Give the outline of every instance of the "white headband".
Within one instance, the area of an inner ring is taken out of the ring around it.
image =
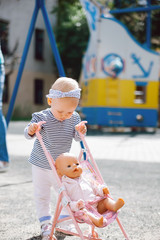
[[[68,92],[64,92],[57,90],[51,89],[49,90],[49,94],[45,96],[48,98],[55,98],[53,99],[57,98],[72,97],[80,99],[80,94],[81,90],[79,87],[78,89],[72,90]]]

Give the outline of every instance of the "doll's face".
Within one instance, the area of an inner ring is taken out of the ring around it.
[[[56,160],[56,166],[57,172],[59,176],[63,176],[64,175],[70,178],[75,178],[80,177],[80,176],[82,173],[82,169],[76,157],[68,153],[63,153],[65,154],[61,154]]]

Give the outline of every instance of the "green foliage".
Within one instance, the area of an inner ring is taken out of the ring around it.
[[[114,16],[127,26],[127,27],[133,35],[141,44],[145,44],[146,40],[146,23],[147,13],[145,12],[135,12],[131,13],[115,14],[114,15]],[[151,48],[154,49],[160,49],[160,37],[159,33],[160,19],[160,10],[153,10],[151,16]],[[112,0],[112,5],[111,9],[120,9],[132,7],[136,8],[137,7],[145,7],[145,1],[135,0],[130,1],[126,0],[114,0],[113,2]],[[160,3],[156,0],[152,0],[151,3],[153,5],[159,5]]]
[[[31,119],[31,115],[32,115],[31,111],[29,107],[25,107],[25,112],[23,108],[22,110],[22,107],[18,105],[19,106],[15,106],[12,116],[11,120],[17,121],[21,121],[19,120],[24,121],[29,120]]]
[[[88,41],[89,36],[89,32],[87,23],[85,15],[79,0],[59,0],[57,7],[53,9],[53,13],[57,13],[57,25],[55,29],[54,30],[56,38],[57,45],[59,50],[62,61],[65,71],[66,75],[73,78],[78,79],[78,78],[80,74],[83,54],[86,48]]]

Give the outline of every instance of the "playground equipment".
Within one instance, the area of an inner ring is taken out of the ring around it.
[[[27,56],[29,48],[31,41],[32,36],[34,31],[36,20],[40,9],[42,13],[49,38],[53,54],[54,54],[55,60],[59,73],[60,76],[65,76],[65,74],[61,60],[58,49],[57,48],[55,39],[51,24],[50,23],[48,15],[45,4],[45,0],[35,0],[35,6],[30,24],[30,25],[27,36],[26,41],[23,52],[21,61],[18,72],[17,77],[13,91],[8,111],[6,118],[7,125],[8,125],[11,118],[18,90],[22,75],[24,69],[25,63]]]
[[[158,100],[160,68],[159,65],[160,59],[160,55],[156,52],[144,47],[133,38],[125,26],[117,20],[108,12],[106,13],[99,8],[95,1],[80,0],[82,5],[85,10],[90,32],[90,38],[86,52],[83,59],[83,63],[81,80],[82,94],[82,102],[81,100],[82,112],[89,125],[95,125],[111,127],[157,127],[158,113]],[[147,12],[153,10],[153,7],[148,7]],[[148,36],[147,42],[149,46],[149,34]],[[142,8],[137,11],[142,11]],[[118,11],[110,11],[112,12],[119,12]]]

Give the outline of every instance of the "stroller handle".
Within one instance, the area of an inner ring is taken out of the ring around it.
[[[81,126],[83,126],[87,123],[89,122],[86,121],[82,121],[75,126],[81,128]],[[83,134],[78,130],[76,128],[76,130],[79,134],[81,138],[82,139],[84,135],[85,134]]]
[[[37,123],[38,127],[36,131],[37,132],[39,132],[41,129],[42,124],[45,124],[47,122],[45,121],[41,121]]]

